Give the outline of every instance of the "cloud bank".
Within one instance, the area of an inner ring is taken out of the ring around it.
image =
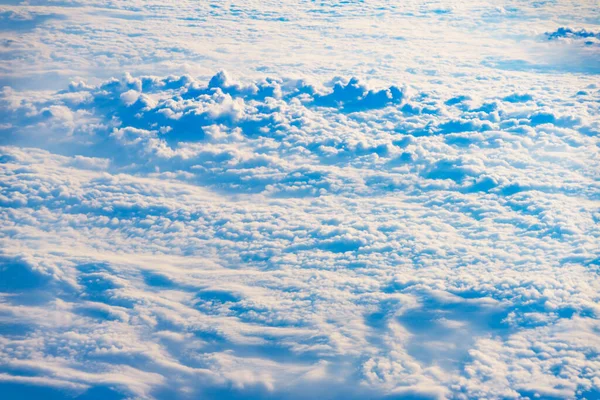
[[[356,4],[303,3],[299,5],[246,2],[229,6],[182,2],[177,6],[160,2],[32,2],[3,6],[0,128],[0,391],[10,398],[87,399],[307,399],[311,398],[386,399],[594,399],[600,395],[600,283],[599,274],[600,200],[600,90],[591,61],[597,57],[597,27],[585,17],[595,5],[560,2],[533,5],[456,3]],[[564,52],[575,57],[558,60],[548,56]],[[431,29],[409,30],[400,21]]]
[[[319,87],[302,81],[269,78],[243,85],[221,71],[205,84],[189,76],[123,77],[92,86],[80,81],[61,91],[37,98],[4,89],[2,101],[6,121],[2,162],[3,198],[3,362],[6,382],[55,387],[76,394],[100,386],[129,397],[210,396],[289,397],[328,394],[332,396],[501,397],[529,396],[570,397],[598,389],[597,331],[598,327],[597,121],[587,107],[547,105],[530,93],[508,93],[476,102],[468,96],[448,99],[396,87],[372,88],[357,79],[337,78]],[[301,395],[299,389],[309,383],[315,392]],[[359,383],[354,392],[348,385],[350,379]]]

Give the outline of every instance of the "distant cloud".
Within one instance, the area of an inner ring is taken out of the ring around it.
[[[600,39],[600,32],[594,32],[583,29],[578,30],[566,27],[561,27],[554,31],[546,33],[548,40],[571,39],[581,39],[586,40],[586,44],[591,45]]]

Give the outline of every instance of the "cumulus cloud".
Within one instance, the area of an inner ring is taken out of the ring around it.
[[[580,29],[578,30],[566,27],[561,27],[554,31],[546,33],[548,40],[573,39],[581,39],[585,40],[585,45],[590,45],[597,44],[600,37],[600,33],[596,33],[585,29]]]
[[[98,2],[82,4],[35,2],[6,6],[1,18],[19,22],[5,28],[0,118],[0,391],[12,398],[374,398],[596,398],[600,392],[598,247],[599,93],[591,68],[579,75],[556,60],[529,70],[506,60],[529,59],[539,46],[588,57],[595,30],[577,16],[593,6],[552,3],[535,5],[462,4],[279,4],[245,2],[229,7],[191,2]],[[547,16],[561,14],[566,24],[583,28],[560,28]]]
[[[367,106],[362,99],[389,92],[350,80],[326,90],[295,81],[270,81],[273,97],[258,95],[260,83],[241,86],[221,72],[205,84],[191,77],[131,77],[90,85],[78,84],[38,100],[18,99],[18,92],[5,92],[3,105],[13,127],[3,150],[4,255],[2,264],[5,337],[3,357],[11,382],[26,382],[13,369],[31,369],[36,382],[75,393],[102,385],[130,395],[159,398],[179,391],[168,381],[176,373],[182,393],[212,395],[296,396],[296,390],[310,380],[315,395],[328,392],[351,397],[345,382],[359,369],[361,386],[354,396],[412,396],[434,398],[458,396],[571,396],[598,388],[584,367],[571,373],[580,383],[566,387],[549,369],[546,385],[528,386],[520,376],[501,372],[492,380],[480,377],[477,348],[493,338],[501,348],[529,332],[548,335],[554,326],[577,320],[596,321],[598,282],[589,268],[597,260],[594,187],[597,138],[583,132],[594,116],[568,108],[551,110],[534,96],[510,93],[466,105],[424,93],[411,97],[413,107],[434,107],[439,113],[406,113],[404,99]],[[74,351],[59,350],[60,358],[47,359],[52,343],[66,341]],[[94,370],[81,367],[85,360],[93,360],[104,374],[91,379]],[[575,335],[563,344],[585,355]],[[54,118],[70,122],[72,130],[55,130]],[[23,147],[23,141],[64,155]],[[37,356],[13,353],[15,347],[27,348]],[[471,360],[465,373],[459,367],[463,359]],[[48,119],[38,116],[51,109]]]

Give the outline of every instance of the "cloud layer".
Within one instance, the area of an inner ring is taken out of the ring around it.
[[[562,397],[597,389],[597,292],[597,124],[588,104],[545,107],[544,101],[529,93],[506,93],[476,102],[467,95],[446,99],[395,87],[373,89],[356,79],[335,79],[320,88],[301,81],[266,79],[243,86],[221,72],[205,84],[190,77],[123,77],[94,86],[74,82],[69,89],[35,99],[6,89],[2,99],[7,120],[3,161],[3,279],[5,326],[2,349],[7,381],[46,379],[55,386],[72,391],[103,385],[130,395],[163,397],[174,391],[195,395],[292,396],[309,381],[316,393],[363,396],[408,395],[431,397],[515,397],[531,394]],[[357,379],[359,392],[349,392],[347,381]],[[64,153],[60,156],[29,146],[39,146]]]
[[[10,398],[274,399],[343,398],[358,399],[597,398],[600,392],[599,166],[600,90],[595,80],[598,30],[586,16],[598,6],[563,2],[525,6],[438,2],[370,5],[313,3],[297,5],[245,2],[236,7],[183,2],[177,7],[159,2],[32,2],[3,6],[3,49],[0,104],[0,391]],[[399,21],[422,27],[440,26],[440,30],[405,28]]]

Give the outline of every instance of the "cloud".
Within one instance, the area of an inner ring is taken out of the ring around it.
[[[337,107],[345,111],[355,111],[366,110],[374,108],[381,108],[393,104],[400,104],[404,98],[404,94],[398,87],[392,86],[387,89],[377,90],[368,89],[365,84],[360,82],[357,78],[352,78],[346,82],[336,80],[333,84],[333,88],[331,92],[326,94],[318,94],[314,95],[314,104],[321,106]]]
[[[600,39],[600,33],[596,33],[585,29],[575,30],[571,28],[565,27],[561,27],[554,31],[546,33],[548,40],[573,39],[585,39],[585,45],[591,45],[595,44],[594,39]]]
[[[559,263],[578,248],[582,258],[593,259],[593,205],[561,194],[474,195],[452,191],[452,186],[425,187],[405,200],[392,194],[375,201],[370,197],[324,196],[320,199],[233,199],[178,180],[177,176],[149,172],[136,176],[110,171],[110,163],[91,168],[74,157],[59,156],[39,150],[5,147],[4,181],[13,187],[4,203],[11,212],[3,225],[27,255],[6,255],[7,265],[29,274],[46,269],[38,287],[50,295],[26,306],[24,297],[6,297],[4,327],[11,327],[3,346],[7,367],[29,368],[32,358],[9,350],[24,345],[36,354],[39,378],[51,372],[57,379],[95,387],[101,383],[125,393],[158,397],[177,391],[163,380],[139,375],[135,369],[166,378],[175,373],[188,393],[221,393],[230,384],[235,392],[258,397],[281,394],[292,397],[301,383],[320,371],[315,393],[344,393],[340,386],[358,366],[364,386],[354,395],[450,397],[450,382],[465,380],[459,390],[472,395],[514,395],[514,390],[551,395],[559,383],[513,390],[517,378],[500,375],[494,386],[458,372],[456,363],[491,334],[503,340],[576,318],[595,318],[596,283],[579,261]],[[89,375],[72,375],[71,369],[82,370],[78,360],[95,360],[107,374],[120,373],[123,365],[133,368],[127,379],[91,379]],[[63,371],[44,358],[54,340],[64,336],[75,353],[59,351]],[[581,371],[576,390],[595,387]],[[16,185],[24,173],[33,184]],[[497,238],[519,236],[525,243]],[[531,251],[543,251],[541,260],[531,256]],[[55,242],[51,250],[38,245]],[[324,357],[332,367],[322,370]],[[449,165],[469,165],[467,159]],[[15,283],[7,293],[22,289]],[[40,200],[46,211],[36,210]],[[470,337],[459,346],[459,337]],[[502,269],[507,264],[520,267]]]
[[[464,3],[452,5],[287,3],[227,5],[181,2],[176,7],[157,0],[125,3],[96,0],[84,3],[31,2],[3,6],[2,18],[21,21],[3,28],[0,109],[0,391],[12,397],[69,398],[352,398],[592,398],[600,391],[598,333],[600,283],[598,277],[598,87],[594,80],[594,27],[584,15],[593,15],[593,5],[557,2],[533,4]],[[556,14],[564,25],[578,28],[556,29]]]

